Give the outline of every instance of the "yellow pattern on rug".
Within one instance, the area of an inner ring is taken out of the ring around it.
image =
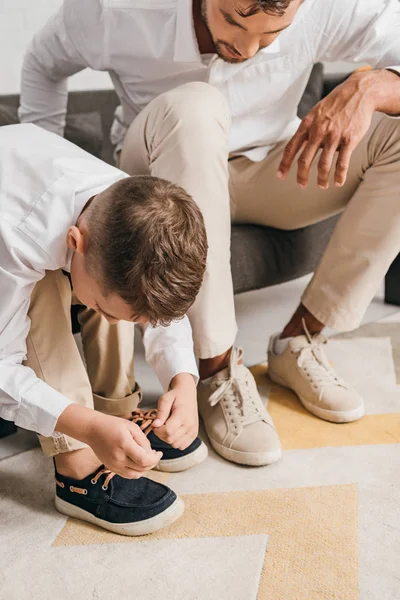
[[[268,408],[280,437],[283,450],[303,449],[323,447],[348,446],[379,444],[395,444],[400,443],[400,414],[379,414],[367,415],[357,422],[345,424],[337,424],[324,421],[311,414],[303,407],[295,394],[291,391],[268,380],[271,386],[268,402]],[[267,365],[258,365],[251,370],[261,391],[267,382]]]
[[[355,485],[334,485],[334,486],[197,494],[184,496],[186,511],[182,518],[170,527],[150,535],[139,538],[132,538],[116,535],[76,520],[69,519],[55,540],[53,546],[136,543],[155,540],[238,536],[264,534],[270,535],[257,600],[356,600],[358,595],[357,538],[357,494]]]

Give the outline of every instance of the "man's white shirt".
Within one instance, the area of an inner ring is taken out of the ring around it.
[[[86,67],[109,72],[121,103],[116,112],[110,137],[117,149],[121,148],[127,129],[138,114],[153,98],[182,84],[193,81],[207,82],[218,88],[228,101],[232,118],[230,153],[246,154],[252,160],[261,161],[276,143],[292,136],[298,127],[297,107],[306,86],[313,64],[320,61],[344,61],[365,62],[376,68],[392,68],[400,73],[400,2],[396,0],[304,0],[292,24],[268,47],[258,53],[252,59],[240,64],[228,64],[214,55],[210,61],[202,60],[194,32],[191,0],[65,0],[61,8],[33,40],[27,52],[23,66],[20,117],[23,122],[33,122],[62,136],[65,120],[67,93],[66,78]]]
[[[57,419],[71,401],[39,379],[32,370],[22,364],[26,357],[26,340],[30,327],[28,315],[31,294],[36,283],[44,277],[46,269],[70,271],[72,253],[66,243],[67,229],[74,225],[88,200],[127,175],[115,168],[106,164],[58,136],[30,124],[0,127],[0,417],[46,436],[53,435]],[[165,391],[177,373],[188,372],[199,378],[193,350],[192,331],[187,317],[166,327],[143,327],[143,338],[147,362],[154,368]]]

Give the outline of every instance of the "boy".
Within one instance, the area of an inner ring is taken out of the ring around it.
[[[0,416],[39,433],[44,454],[54,457],[56,476],[56,508],[62,513],[97,524],[106,529],[126,535],[142,535],[170,524],[183,513],[183,503],[169,488],[140,476],[153,467],[178,471],[180,458],[185,469],[206,457],[206,447],[196,438],[198,426],[196,396],[197,368],[193,352],[191,329],[185,316],[199,291],[205,270],[207,245],[204,223],[199,209],[183,189],[155,177],[131,177],[95,158],[60,137],[32,125],[17,125],[0,128]],[[147,358],[167,392],[160,399],[151,443],[139,427],[143,414],[135,412],[142,395],[133,378],[133,323],[141,326]],[[82,363],[71,331],[70,301],[84,305],[79,315],[87,372]]]

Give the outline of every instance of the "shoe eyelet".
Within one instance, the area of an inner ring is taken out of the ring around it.
[[[108,489],[108,486],[106,486],[102,485],[102,490],[105,491]]]
[[[91,484],[95,485],[97,482],[95,479],[91,479]]]
[[[88,491],[87,493],[87,489],[84,489],[83,494],[83,495],[87,495]]]

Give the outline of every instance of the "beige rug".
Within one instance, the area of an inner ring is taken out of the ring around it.
[[[304,410],[293,394],[268,381],[266,364],[255,367],[254,372],[280,435],[285,452],[281,463],[263,468],[246,468],[228,463],[211,451],[208,461],[188,472],[174,475],[154,474],[155,478],[165,481],[185,499],[186,511],[182,519],[168,529],[144,538],[132,539],[118,536],[61,516],[52,509],[54,488],[50,464],[37,449],[0,462],[0,600],[41,599],[124,600],[400,600],[400,390],[400,322],[380,322],[329,342],[329,357],[339,372],[364,394],[368,415],[355,424],[335,425],[316,419]]]

